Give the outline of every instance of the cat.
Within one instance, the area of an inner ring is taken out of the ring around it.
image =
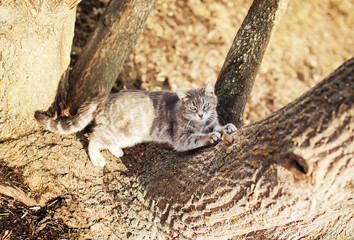
[[[149,91],[129,90],[113,94],[96,97],[84,103],[75,116],[62,120],[53,120],[42,112],[37,111],[34,118],[49,131],[61,134],[71,134],[82,130],[93,121],[93,126],[89,141],[88,152],[90,159],[95,166],[103,167],[106,159],[100,154],[100,149],[107,149],[117,157],[123,156],[123,148],[150,141],[162,143],[168,143],[177,151],[186,151],[214,144],[220,139],[222,134],[229,134],[236,131],[236,127],[231,123],[221,126],[216,112],[217,98],[214,92],[214,84],[211,80],[205,87],[186,91],[179,90],[175,92],[169,91]]]

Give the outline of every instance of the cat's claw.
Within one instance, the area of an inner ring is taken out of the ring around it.
[[[212,132],[211,135],[211,142],[210,140],[211,144],[212,144],[218,141],[219,139],[220,141],[221,135],[219,132]]]
[[[238,129],[236,127],[234,124],[230,123],[226,124],[223,128],[224,128],[224,132],[228,134],[230,134]]]

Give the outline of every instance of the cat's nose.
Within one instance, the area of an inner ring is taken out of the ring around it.
[[[201,120],[203,118],[203,114],[198,114],[198,115],[200,118]]]

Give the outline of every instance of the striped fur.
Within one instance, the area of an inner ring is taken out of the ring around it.
[[[90,102],[90,103],[81,107],[78,114],[73,117],[62,120],[53,120],[43,113],[39,111],[36,112],[35,115],[36,120],[46,129],[52,132],[60,134],[71,134],[83,130],[94,118],[94,112],[96,111],[98,104],[94,102]]]

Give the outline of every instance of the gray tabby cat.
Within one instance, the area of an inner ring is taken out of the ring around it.
[[[37,111],[35,117],[47,130],[61,134],[71,134],[80,131],[93,121],[94,125],[90,138],[88,149],[89,157],[94,165],[102,167],[105,165],[105,160],[99,151],[102,149],[107,149],[117,157],[123,156],[122,148],[132,146],[138,143],[150,141],[165,143],[169,143],[177,151],[186,151],[213,144],[221,138],[221,134],[227,133],[228,134],[236,130],[236,127],[230,123],[223,126],[219,124],[216,110],[217,102],[217,98],[214,93],[214,86],[213,82],[209,82],[204,88],[173,92],[167,91],[137,91],[131,90],[103,96],[96,97],[84,104],[79,110],[78,114],[70,118],[62,120],[53,120],[41,112]]]

